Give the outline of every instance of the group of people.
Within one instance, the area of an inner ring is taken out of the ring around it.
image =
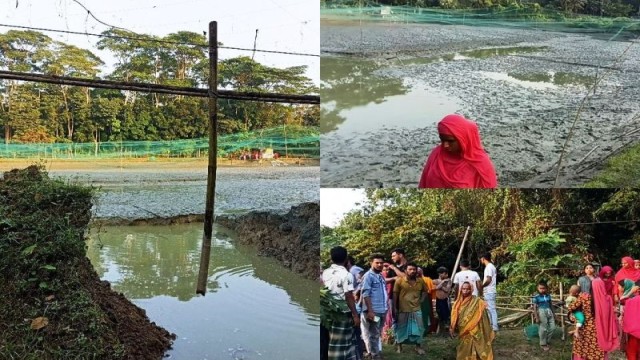
[[[461,338],[457,350],[459,359],[472,359],[493,360],[492,344],[498,325],[495,301],[497,271],[488,254],[479,258],[485,267],[484,279],[469,268],[467,260],[460,261],[460,270],[452,280],[446,267],[438,267],[438,278],[434,279],[425,276],[423,269],[407,259],[402,248],[395,249],[391,254],[392,263],[386,263],[382,254],[376,254],[369,256],[370,268],[367,272],[356,265],[344,247],[336,247],[331,250],[332,265],[322,272],[322,282],[329,289],[336,300],[345,302],[349,310],[341,321],[333,322],[330,329],[321,328],[321,359],[342,360],[381,359],[382,341],[392,335],[398,353],[403,352],[403,345],[412,346],[418,355],[426,354],[422,346],[426,334],[433,332]],[[450,294],[454,294],[454,304],[450,303]]]
[[[624,257],[620,269],[617,273],[609,266],[604,266],[597,275],[594,265],[588,263],[584,268],[584,274],[570,290],[570,295],[565,299],[564,304],[569,312],[571,321],[576,325],[573,333],[573,360],[606,360],[609,353],[620,348],[625,351],[628,360],[640,360],[640,260],[634,260],[630,257]],[[551,297],[548,292],[546,283],[540,281],[537,292],[532,299],[535,320],[539,325],[540,344],[544,350],[549,350],[549,343],[556,327]]]

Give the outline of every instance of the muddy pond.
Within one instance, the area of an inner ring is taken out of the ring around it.
[[[640,126],[640,121],[631,119],[639,112],[640,46],[629,41],[610,41],[604,36],[519,29],[426,24],[325,22],[321,23],[321,133],[321,186],[326,187],[415,187],[428,153],[438,142],[436,124],[445,114],[458,112],[478,122],[484,146],[496,166],[501,187],[553,187],[559,156],[581,102],[598,78],[597,91],[584,106],[567,147],[559,178],[559,186],[580,186],[596,174],[603,159],[620,147],[636,140],[640,135],[624,136]]]
[[[210,269],[206,296],[196,296],[195,291],[203,226],[199,223],[167,226],[103,226],[92,230],[88,242],[88,256],[102,280],[110,281],[115,291],[121,292],[138,306],[144,309],[151,320],[178,336],[167,356],[174,359],[233,359],[295,360],[315,358],[319,351],[318,335],[319,317],[319,285],[284,268],[274,260],[257,256],[255,249],[234,245],[234,233],[219,227],[214,228]]]

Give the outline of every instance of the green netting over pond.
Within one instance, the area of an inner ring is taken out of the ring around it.
[[[480,9],[455,9],[402,6],[385,6],[370,2],[363,6],[354,5],[352,1],[327,1],[321,11],[323,19],[336,19],[409,23],[428,23],[454,25],[479,26],[500,26],[516,28],[571,32],[609,33],[612,39],[631,36],[640,34],[640,20],[626,17],[607,17],[572,14],[547,7],[541,7],[538,3],[514,4],[507,6],[496,5],[491,7]],[[454,8],[462,6],[464,0],[440,0],[441,6]]]
[[[0,144],[0,158],[37,158],[100,159],[130,157],[206,157],[208,153],[208,138],[198,139],[175,140],[169,141],[123,141],[95,143],[63,143],[41,144]],[[319,127],[288,126],[222,136],[218,137],[218,157],[240,156],[255,149],[264,149],[269,148],[282,156],[295,157],[318,158],[320,153]]]

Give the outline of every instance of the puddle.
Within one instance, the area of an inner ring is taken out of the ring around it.
[[[459,107],[459,100],[451,97],[434,88],[424,86],[413,87],[401,79],[376,76],[374,72],[385,65],[363,59],[341,58],[323,58],[321,62],[321,74],[322,82],[320,94],[322,99],[321,108],[321,130],[323,134],[334,132],[341,135],[349,135],[389,127],[413,128],[430,126],[440,120],[444,114],[455,112]]]
[[[479,49],[460,52],[452,54],[446,54],[441,56],[427,57],[417,57],[406,59],[388,59],[395,65],[420,65],[446,61],[453,61],[475,59],[483,59],[499,56],[523,54],[539,52],[547,49],[549,47],[531,47],[524,46],[520,47],[491,48],[483,49]]]
[[[206,296],[196,296],[195,289],[198,272],[203,224],[194,224],[163,226],[103,226],[99,238],[94,231],[88,241],[88,256],[101,279],[110,281],[114,290],[122,293],[145,311],[151,320],[177,335],[173,348],[168,353],[169,358],[184,359],[243,359],[248,360],[311,359],[319,353],[318,335],[319,311],[318,284],[303,278],[286,269],[272,259],[257,256],[254,249],[238,246],[233,241],[233,233],[215,226],[212,242],[211,266]],[[291,334],[295,334],[295,341],[291,341]]]
[[[479,72],[483,75],[494,80],[500,80],[530,88],[543,90],[546,89],[553,89],[561,86],[574,85],[583,86],[587,87],[592,85],[595,80],[593,76],[562,72],[532,73],[511,73],[489,72]]]

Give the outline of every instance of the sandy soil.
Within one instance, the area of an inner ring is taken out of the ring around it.
[[[528,30],[480,27],[403,24],[364,24],[362,29],[349,24],[324,21],[321,28],[321,48],[324,56],[355,54],[378,60],[394,57],[405,58],[420,56],[428,57],[476,49],[506,46],[542,46],[547,48],[535,53],[404,66],[393,65],[378,71],[377,75],[404,79],[414,86],[429,86],[462,100],[463,106],[457,110],[479,123],[484,146],[494,161],[499,177],[499,185],[505,187],[549,187],[554,185],[557,161],[580,103],[588,92],[585,86],[571,85],[545,89],[533,89],[483,76],[480,72],[509,72],[513,70],[535,73],[566,72],[603,78],[594,95],[583,109],[567,148],[558,185],[563,188],[579,186],[593,177],[613,152],[640,139],[640,132],[624,135],[640,126],[640,119],[631,119],[640,113],[640,44],[636,41],[607,41],[607,37]],[[395,128],[364,132],[347,138],[330,133],[321,136],[321,174],[323,187],[381,187],[416,186],[428,153],[438,142],[435,125],[417,129]],[[620,62],[615,61],[631,45]],[[601,67],[613,67],[610,71]]]

